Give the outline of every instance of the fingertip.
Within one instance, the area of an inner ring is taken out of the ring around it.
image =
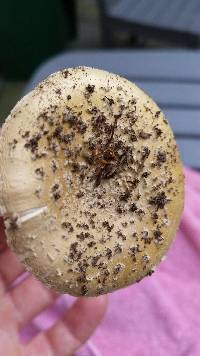
[[[99,319],[101,320],[104,316],[106,312],[108,304],[108,296],[106,295],[101,295],[103,296],[99,296],[95,298],[96,308],[98,308],[99,312]]]
[[[91,304],[91,301],[94,305],[94,307],[99,309],[103,311],[105,311],[107,307],[108,303],[108,295],[100,295],[102,296],[88,298],[88,301],[89,299]]]
[[[102,318],[103,318],[107,308],[108,302],[108,296],[106,295],[100,295],[102,296],[94,297],[89,297],[79,298],[77,301],[79,305],[80,308],[83,309],[87,310],[87,313],[94,317],[95,316],[96,321],[100,322]]]

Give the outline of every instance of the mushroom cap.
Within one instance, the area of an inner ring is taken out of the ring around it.
[[[117,75],[93,68],[78,67],[63,70],[51,75],[17,103],[6,120],[1,132],[0,149],[0,167],[1,181],[0,204],[5,221],[8,244],[24,264],[26,268],[47,286],[54,288],[61,293],[68,293],[75,296],[93,296],[110,292],[134,283],[151,274],[168,249],[177,229],[183,208],[184,184],[181,161],[171,129],[163,114],[153,100],[134,84]]]

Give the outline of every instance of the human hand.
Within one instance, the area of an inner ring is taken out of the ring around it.
[[[64,356],[73,355],[91,335],[103,317],[106,307],[106,296],[94,298],[79,298],[73,305],[62,317],[56,324],[46,331],[43,331],[36,335],[28,344],[24,345],[20,342],[19,335],[19,331],[38,314],[43,310],[53,304],[58,294],[45,288],[43,285],[32,276],[28,276],[15,287],[11,287],[13,282],[24,270],[22,265],[14,254],[10,251],[5,242],[5,237],[2,220],[0,223],[0,356]]]

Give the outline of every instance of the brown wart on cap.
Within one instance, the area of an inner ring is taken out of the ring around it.
[[[168,249],[178,226],[183,206],[183,182],[182,167],[172,132],[166,120],[154,101],[136,86],[125,79],[113,74],[92,68],[78,67],[61,71],[51,75],[20,101],[12,111],[2,128],[0,146],[0,168],[1,182],[0,199],[1,211],[4,216],[8,244],[24,263],[25,267],[44,283],[62,293],[67,293],[77,296],[93,296],[106,293],[139,281],[144,277],[152,274],[155,265],[160,262]]]

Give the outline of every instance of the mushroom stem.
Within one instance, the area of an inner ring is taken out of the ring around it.
[[[20,224],[32,219],[33,218],[46,212],[47,212],[48,209],[47,206],[43,206],[45,207],[38,208],[34,208],[26,211],[22,213],[22,214],[19,218],[19,222]]]
[[[16,228],[20,226],[24,223],[44,213],[48,210],[47,206],[43,206],[45,207],[37,208],[33,208],[28,210],[21,213],[21,215],[14,213],[16,214],[12,214],[12,216],[8,216],[4,215],[6,229]]]

